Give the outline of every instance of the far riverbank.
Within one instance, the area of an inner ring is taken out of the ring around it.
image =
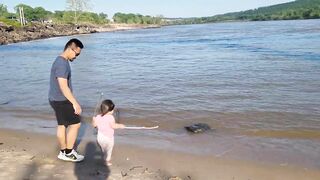
[[[95,25],[72,25],[66,24],[62,25],[58,24],[33,24],[33,25],[20,28],[16,28],[12,26],[8,26],[0,22],[0,45],[12,44],[13,43],[29,41],[33,40],[50,38],[52,37],[67,36],[79,34],[86,34],[102,32],[106,32],[137,29],[152,28],[159,28],[159,25],[147,25],[125,24],[110,24],[101,26]]]

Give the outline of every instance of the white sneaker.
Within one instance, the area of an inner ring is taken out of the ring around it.
[[[62,152],[60,151],[58,156],[56,157],[61,160],[65,160],[65,161],[69,159],[65,156],[65,152]]]
[[[83,160],[84,158],[84,156],[82,155],[80,155],[73,149],[69,154],[65,154],[66,159],[64,160],[74,162],[79,162]]]

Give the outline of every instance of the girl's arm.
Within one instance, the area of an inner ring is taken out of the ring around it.
[[[123,124],[115,123],[113,127],[115,129],[121,129],[125,128],[125,125]]]
[[[95,117],[93,117],[92,120],[92,125],[95,129],[97,126],[95,121]]]
[[[121,129],[125,128],[125,125],[123,124],[116,123],[114,118],[112,118],[111,123],[111,127],[114,129]]]

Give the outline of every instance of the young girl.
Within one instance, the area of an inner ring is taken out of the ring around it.
[[[93,127],[97,127],[98,131],[97,138],[98,144],[99,144],[104,155],[106,166],[111,166],[112,165],[111,161],[111,157],[114,144],[114,129],[121,129],[125,128],[125,125],[116,123],[114,118],[113,115],[115,105],[114,104],[111,100],[107,99],[107,100],[102,101],[100,108],[100,114],[94,117],[92,123],[93,123]]]

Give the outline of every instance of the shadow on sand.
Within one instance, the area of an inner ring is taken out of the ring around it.
[[[84,151],[85,160],[79,163],[75,163],[74,168],[74,173],[78,180],[86,180],[91,179],[100,180],[104,180],[108,178],[110,173],[110,169],[105,165],[105,161],[103,159],[103,155],[100,148],[96,142],[89,141],[86,145]],[[86,135],[87,130],[89,130],[91,125],[85,122],[82,122],[79,131],[77,139],[75,143],[74,149],[77,149],[79,145],[82,141]]]
[[[89,125],[90,124],[88,124],[85,122],[81,122],[81,125],[79,129],[78,134],[76,141],[74,145],[74,149],[77,149],[79,145],[84,138]]]
[[[88,142],[85,149],[85,159],[84,161],[79,163],[75,163],[75,168],[74,172],[78,179],[79,180],[97,179],[96,180],[108,179],[108,178],[110,174],[110,169],[106,166],[102,157],[103,157],[102,153],[99,146],[94,142]]]
[[[84,143],[84,150],[83,152],[85,157],[84,161],[78,163],[66,162],[56,159],[53,161],[49,159],[49,162],[43,161],[42,159],[38,159],[39,154],[33,159],[32,157],[32,163],[27,166],[24,171],[21,175],[21,179],[25,180],[41,178],[54,179],[60,177],[69,177],[70,173],[72,172],[72,168],[75,168],[73,173],[78,180],[90,180],[88,179],[103,180],[108,179],[110,172],[109,167],[105,165],[104,157],[102,152],[97,142],[89,141],[83,141],[87,131],[91,132],[90,129],[89,124],[82,122],[79,131],[77,139],[75,143],[74,149],[77,149],[80,143]],[[60,149],[58,145],[53,152],[59,152]],[[56,156],[52,157],[56,158]]]

